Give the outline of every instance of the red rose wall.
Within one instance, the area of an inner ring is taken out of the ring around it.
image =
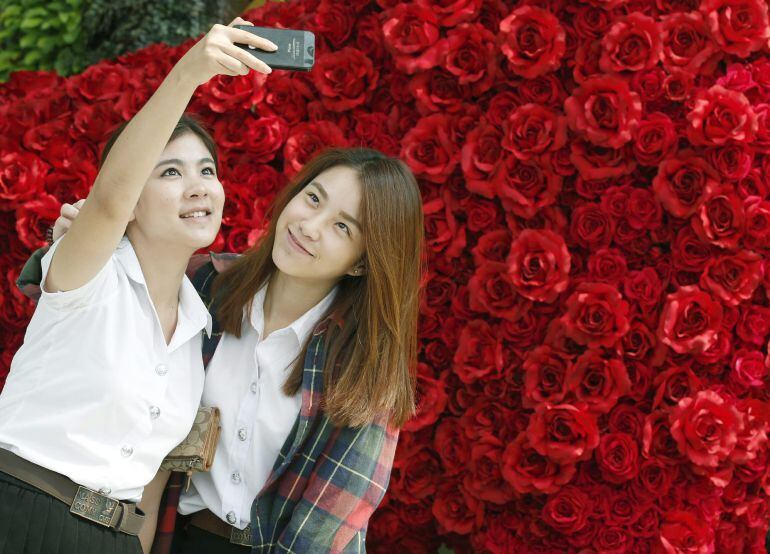
[[[768,7],[763,0],[578,0],[532,4],[482,0],[353,1],[311,0],[272,5],[245,15],[257,24],[311,29],[318,35],[318,62],[311,74],[276,72],[269,77],[217,78],[199,89],[190,107],[209,124],[220,147],[228,204],[216,250],[242,251],[259,239],[270,199],[318,148],[329,145],[366,145],[403,158],[418,176],[424,198],[429,268],[420,324],[419,412],[402,433],[387,496],[369,523],[368,547],[371,552],[435,552],[442,542],[461,552],[615,552],[761,553],[768,520],[768,336],[770,332],[770,63]],[[34,307],[12,285],[18,271],[58,213],[60,203],[85,197],[95,176],[98,153],[110,129],[136,112],[189,44],[174,48],[156,45],[65,79],[46,73],[18,73],[0,89],[0,181],[2,376],[7,370]]]

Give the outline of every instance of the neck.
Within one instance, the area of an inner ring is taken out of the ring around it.
[[[270,279],[265,296],[264,307],[265,321],[280,321],[288,324],[296,320],[318,303],[334,288],[335,282],[320,283],[296,279],[291,277],[276,269]]]
[[[160,243],[156,240],[150,241],[138,233],[133,233],[129,231],[128,235],[141,266],[150,297],[157,311],[166,308],[175,308],[178,302],[179,289],[191,255],[193,251],[187,248]]]

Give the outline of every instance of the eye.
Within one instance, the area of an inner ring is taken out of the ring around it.
[[[172,174],[168,172],[175,172],[176,175],[181,175],[177,169],[172,167],[171,167],[167,169],[160,175],[163,176],[169,176]]]
[[[318,196],[314,193],[310,192],[305,194],[311,198],[314,203],[318,203],[319,201]]]
[[[210,175],[216,175],[216,172],[214,168],[212,167],[206,167],[201,171],[206,172],[206,171],[210,172],[206,174]]]
[[[344,223],[340,222],[338,222],[338,225],[344,226],[343,227],[347,235],[350,236],[351,234],[349,227]]]

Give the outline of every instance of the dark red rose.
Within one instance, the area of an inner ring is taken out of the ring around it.
[[[492,328],[485,320],[471,320],[461,332],[458,348],[455,355],[453,370],[464,383],[472,383],[478,379],[485,378],[500,372],[502,368],[502,359],[501,344],[495,335]]]
[[[566,48],[566,34],[558,19],[549,11],[530,5],[524,5],[516,9],[499,23],[503,41],[501,48],[507,59],[513,72],[522,77],[529,79],[548,73],[559,67]]]
[[[663,66],[669,69],[679,69],[696,75],[700,69],[718,50],[716,46],[710,37],[703,14],[695,10],[687,13],[681,12],[674,13],[664,16],[661,20],[661,25],[663,48]]]
[[[641,118],[642,104],[638,95],[630,90],[626,82],[616,76],[596,76],[582,83],[565,102],[564,108],[571,128],[592,143],[606,148],[618,148],[630,141],[633,133]]]
[[[612,239],[615,229],[614,221],[599,205],[587,203],[576,207],[573,211],[570,226],[570,237],[579,245],[589,250],[592,250],[608,246]]]
[[[270,75],[270,86],[266,88],[263,101],[256,107],[260,113],[278,115],[293,126],[306,118],[307,112],[306,106],[308,101],[312,96],[310,87],[300,79],[293,78],[285,75]]]
[[[103,62],[89,67],[80,74],[66,80],[66,89],[69,96],[90,102],[117,99],[124,91],[128,82],[132,77],[128,68],[120,64],[112,62]]]
[[[745,234],[743,238],[744,245],[750,248],[767,249],[770,244],[770,201],[764,200],[757,196],[750,196],[744,200],[745,224]]]
[[[609,27],[612,21],[612,15],[607,11],[596,6],[584,5],[574,6],[574,14],[573,23],[576,34],[582,39],[597,38],[601,38]]]
[[[707,152],[707,159],[712,166],[726,179],[737,180],[745,178],[750,172],[754,159],[754,152],[751,146],[740,143],[730,143],[723,146],[710,148]]]
[[[382,27],[386,48],[393,53],[395,62],[397,67],[409,74],[436,66],[439,62],[440,52],[436,45],[440,37],[437,17],[433,10],[416,3],[398,3],[395,7],[385,12],[385,20]]]
[[[770,36],[770,28],[766,4],[760,0],[706,0],[700,4],[700,10],[706,21],[713,40],[724,52],[744,58],[763,47]]]
[[[568,486],[563,488],[554,495],[550,497],[543,507],[542,514],[543,522],[562,534],[569,535],[581,530],[586,525],[588,518],[593,509],[593,502],[587,493],[575,486]]]
[[[565,291],[569,283],[570,261],[570,254],[561,236],[549,230],[538,230],[526,229],[520,233],[513,242],[507,260],[508,268],[514,288],[520,294],[533,301],[549,303],[554,302],[560,294]]]
[[[466,490],[480,500],[500,505],[506,504],[513,498],[514,490],[508,482],[504,480],[501,471],[501,463],[505,446],[501,440],[491,434],[482,437],[471,445],[468,470],[465,475],[464,482]]]
[[[610,248],[601,248],[590,255],[587,265],[588,275],[592,281],[602,282],[617,286],[625,277],[628,270],[626,261],[622,254],[616,249]]]
[[[729,185],[723,185],[718,188],[701,204],[696,215],[691,220],[693,228],[700,238],[721,248],[736,249],[742,237],[745,217],[743,203],[736,193],[733,187]]]
[[[196,100],[204,105],[215,113],[225,113],[235,110],[249,110],[264,99],[265,91],[266,75],[251,70],[247,75],[239,76],[232,76],[218,75],[200,87],[196,91]]]
[[[752,142],[758,127],[757,118],[748,99],[740,92],[726,89],[719,85],[714,85],[709,89],[700,91],[694,101],[692,109],[687,115],[688,124],[687,129],[687,137],[693,145],[719,146],[725,144],[729,141],[742,142]]]
[[[42,190],[49,167],[37,156],[31,153],[23,151],[0,152],[0,206],[4,209],[12,209],[21,204],[36,197]]]
[[[765,385],[764,380],[767,376],[768,372],[763,353],[758,350],[754,350],[740,349],[733,354],[731,365],[731,379],[740,385],[746,387],[760,387]]]
[[[341,47],[349,37],[357,20],[358,13],[348,5],[344,5],[328,0],[321,0],[318,4],[313,19],[316,32],[320,34],[332,45],[336,48]]]
[[[443,199],[438,198],[423,203],[426,248],[435,253],[442,252],[448,258],[455,258],[463,251],[467,243],[466,238],[465,226],[459,223],[445,203]]]
[[[516,93],[519,99],[519,104],[531,103],[548,106],[553,109],[561,109],[564,101],[567,96],[563,83],[553,74],[546,74],[530,79],[526,79],[517,84]]]
[[[457,79],[460,85],[471,85],[473,94],[482,94],[492,87],[497,70],[496,57],[497,50],[495,35],[477,23],[464,23],[447,32],[446,45],[441,48],[446,53],[442,63],[446,70]],[[445,20],[441,23],[446,25]]]
[[[659,228],[662,222],[662,210],[652,191],[648,189],[638,188],[631,189],[628,201],[628,212],[626,218],[630,227],[633,229],[643,231],[653,230]]]
[[[680,452],[694,464],[714,469],[731,454],[737,442],[738,433],[742,427],[742,420],[739,413],[733,404],[712,390],[699,391],[695,396],[683,399],[671,410],[669,418],[672,436],[676,441]]]
[[[432,507],[432,511],[440,528],[445,532],[450,532],[465,535],[470,533],[475,528],[480,527],[484,516],[484,503],[475,499],[465,488],[462,484],[448,480],[441,483]]]
[[[766,336],[770,333],[770,308],[752,304],[742,308],[739,320],[735,328],[735,332],[739,338],[745,341],[759,346],[764,344]]]
[[[284,171],[287,176],[292,176],[297,172],[317,153],[324,148],[331,146],[347,146],[347,140],[340,129],[333,123],[329,121],[317,121],[313,122],[301,123],[292,128],[283,148],[284,164]]]
[[[699,238],[691,226],[685,227],[676,235],[672,244],[672,261],[677,268],[687,271],[696,272],[702,271],[717,249]]]
[[[379,75],[372,62],[364,53],[352,47],[346,47],[341,50],[321,55],[317,60],[312,75],[317,89],[321,94],[321,101],[327,109],[335,111],[345,111],[361,105],[366,102],[370,94],[377,86]]]
[[[59,216],[61,202],[49,194],[39,194],[36,198],[23,203],[16,210],[16,231],[21,242],[30,249],[36,249],[47,245],[46,230]]]
[[[652,457],[640,461],[640,466],[633,485],[633,489],[636,495],[653,499],[664,497],[670,489],[677,474],[676,466],[672,466],[668,465],[658,458]]]
[[[100,101],[89,104],[84,104],[75,112],[72,126],[69,131],[72,138],[76,140],[86,140],[95,143],[100,143],[105,140],[110,133],[123,121],[119,113],[115,111],[115,105],[110,101]]]
[[[722,323],[723,313],[722,305],[708,294],[702,291],[695,286],[684,286],[674,293],[668,295],[661,316],[657,333],[660,340],[678,353],[702,353],[712,346],[716,340],[716,335]]]
[[[565,302],[566,311],[561,319],[564,324],[567,336],[579,344],[593,348],[602,346],[609,347],[613,346],[629,329],[628,316],[629,307],[615,287],[602,283],[581,283]]]
[[[511,233],[506,229],[492,230],[480,236],[475,247],[471,251],[473,255],[475,265],[479,266],[486,262],[505,262],[510,249],[511,237]]]
[[[620,359],[605,358],[600,350],[589,349],[574,361],[569,367],[566,375],[565,384],[567,389],[574,394],[578,401],[585,403],[590,410],[597,413],[607,413],[617,402],[620,397],[628,393],[631,385],[625,365]]]
[[[441,420],[436,429],[433,445],[441,460],[445,476],[452,476],[458,474],[467,467],[467,462],[470,448],[469,441],[461,426],[458,424],[458,420],[454,418],[446,418]]]
[[[427,446],[416,444],[412,441],[404,440],[398,442],[398,454],[394,460],[392,478],[390,485],[397,491],[403,491],[399,496],[406,497],[408,492],[409,497],[415,499],[421,499],[434,496],[439,482],[440,463],[436,456]]]
[[[418,0],[418,3],[426,9],[430,9],[436,15],[439,20],[441,25],[445,27],[453,27],[460,23],[472,20],[476,18],[480,12],[483,4],[482,0],[450,0],[439,2],[432,2],[429,0]]]
[[[688,366],[680,366],[672,365],[655,376],[654,383],[656,390],[652,405],[654,409],[658,408],[664,401],[667,406],[675,405],[684,398],[694,395],[702,386],[701,382],[698,378]]]
[[[567,392],[565,378],[571,365],[570,356],[547,345],[539,345],[526,355],[522,367],[525,374],[524,379],[524,390],[522,394],[522,403],[524,407],[531,408],[536,406],[540,403],[547,402],[555,405],[563,400]]]
[[[655,112],[641,120],[634,132],[634,139],[632,143],[634,155],[639,164],[645,166],[656,166],[664,159],[670,156],[675,152],[678,139],[676,131],[670,118],[666,114]]]
[[[461,165],[468,189],[473,192],[489,198],[494,198],[495,193],[493,179],[503,155],[502,140],[502,133],[498,128],[482,119],[479,125],[468,133],[461,152]]]
[[[578,139],[570,142],[570,160],[578,170],[582,178],[591,180],[613,178],[619,177],[632,173],[636,166],[635,160],[627,156],[625,150],[608,148],[596,145],[581,139]]]
[[[662,43],[657,22],[652,18],[636,11],[616,21],[602,39],[603,50],[599,64],[603,72],[638,71],[654,67],[662,57]]]
[[[695,513],[682,510],[671,510],[661,517],[659,538],[663,553],[670,554],[677,554],[681,553],[692,554],[710,554],[714,552],[714,534],[713,529],[709,523]]]
[[[433,182],[440,183],[444,182],[456,165],[459,155],[457,148],[451,141],[449,136],[450,128],[449,116],[443,114],[433,114],[419,120],[416,126],[405,135],[402,142],[401,158],[407,163],[417,176]]]
[[[509,155],[503,161],[495,177],[496,192],[501,199],[504,208],[525,219],[531,219],[542,209],[555,203],[562,186],[562,178],[553,172],[545,165],[531,161],[527,162],[519,160],[514,155]]]
[[[657,198],[665,209],[674,216],[684,218],[693,215],[719,185],[718,174],[706,161],[692,152],[680,152],[676,158],[671,158],[661,162],[652,184]]]
[[[431,377],[420,371],[417,376],[417,395],[418,399],[415,415],[404,425],[403,430],[413,432],[428,426],[434,425],[446,407],[448,397],[445,388],[445,381],[443,376],[437,379]]]
[[[444,69],[437,68],[416,74],[409,83],[409,90],[416,100],[416,104],[421,113],[428,114],[436,112],[446,112],[455,113],[464,109],[465,104],[472,95],[471,87],[458,82],[457,78]]]
[[[528,441],[537,452],[557,463],[567,464],[590,459],[592,452],[599,443],[599,432],[595,417],[585,407],[568,404],[553,405],[545,403],[537,406],[534,413],[531,417],[526,431]]]
[[[522,311],[523,304],[515,293],[516,288],[507,265],[493,262],[488,262],[478,267],[468,284],[470,295],[470,307],[477,311],[485,311],[496,317],[504,319],[515,320]]]
[[[534,104],[526,104],[517,108],[504,123],[504,132],[503,147],[514,154],[519,160],[529,160],[548,151],[555,151],[565,145],[567,136],[566,121],[564,116],[542,106]]]
[[[522,494],[531,493],[540,493],[551,494],[556,492],[564,485],[570,482],[575,473],[576,465],[571,463],[559,464],[540,454],[529,444],[525,433],[520,433],[515,440],[507,445],[503,454],[501,462],[501,473],[505,480],[518,492]]]
[[[624,285],[623,291],[625,295],[630,301],[637,302],[640,306],[647,307],[652,307],[658,304],[663,290],[663,285],[656,271],[648,266],[638,271],[633,271],[629,273],[628,279],[624,281]]]
[[[709,261],[700,279],[700,286],[705,290],[709,290],[718,298],[726,304],[736,306],[742,302],[750,299],[762,280],[761,263],[761,257],[755,253],[744,249],[735,254],[728,254],[713,258]]]

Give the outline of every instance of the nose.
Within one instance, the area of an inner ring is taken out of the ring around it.
[[[192,198],[205,198],[208,196],[208,192],[205,181],[197,176],[195,176],[188,179],[186,183],[185,196]]]
[[[298,224],[299,230],[303,236],[307,237],[309,240],[316,241],[319,236],[318,224],[311,218],[306,219]]]

